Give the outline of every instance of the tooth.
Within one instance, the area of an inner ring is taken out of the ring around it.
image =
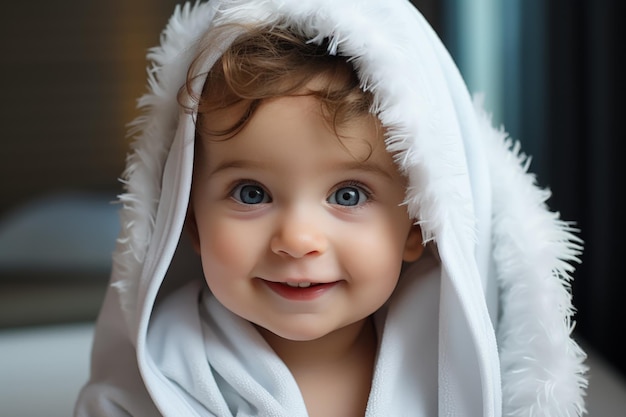
[[[296,288],[307,288],[311,286],[313,284],[310,282],[304,282],[298,283],[290,282],[286,282],[285,284],[291,287]]]

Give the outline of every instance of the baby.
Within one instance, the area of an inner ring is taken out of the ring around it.
[[[122,229],[114,257],[111,284],[97,323],[90,379],[78,397],[75,416],[365,416],[369,417],[581,415],[584,411],[584,354],[571,337],[572,300],[565,281],[581,248],[570,227],[544,205],[546,196],[524,169],[524,157],[471,98],[454,64],[432,29],[410,2],[402,0],[214,0],[178,8],[163,34],[161,47],[151,50],[150,91],[139,103],[146,112],[134,125],[136,136],[124,176],[127,193],[120,196]],[[202,264],[200,272],[173,268],[181,258]]]

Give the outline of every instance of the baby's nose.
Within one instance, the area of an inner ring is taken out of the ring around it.
[[[300,210],[300,211],[286,213],[280,220],[270,243],[271,249],[276,254],[299,258],[309,255],[318,255],[324,253],[328,246],[328,241],[323,227],[320,223],[320,219],[316,219]]]

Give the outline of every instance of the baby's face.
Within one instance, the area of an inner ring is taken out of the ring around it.
[[[263,103],[245,128],[229,139],[204,136],[198,147],[191,204],[197,227],[197,243],[207,283],[218,300],[234,313],[284,338],[303,341],[317,339],[337,330],[362,321],[383,305],[395,288],[403,260],[412,261],[420,256],[422,249],[419,231],[411,222],[403,205],[406,181],[399,173],[390,155],[386,152],[380,131],[371,117],[359,118],[340,129],[341,142],[321,115],[319,102],[312,96],[274,98]],[[221,130],[239,117],[239,111],[225,110],[204,116],[204,124],[214,130]]]

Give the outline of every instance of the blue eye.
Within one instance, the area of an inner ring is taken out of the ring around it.
[[[328,202],[332,204],[335,204],[343,206],[356,206],[364,203],[368,199],[368,195],[361,189],[357,187],[351,186],[346,186],[339,188],[329,197]]]
[[[235,200],[244,204],[248,204],[252,205],[266,203],[270,201],[270,199],[268,195],[262,187],[254,184],[245,183],[241,184],[234,188],[231,195]]]

